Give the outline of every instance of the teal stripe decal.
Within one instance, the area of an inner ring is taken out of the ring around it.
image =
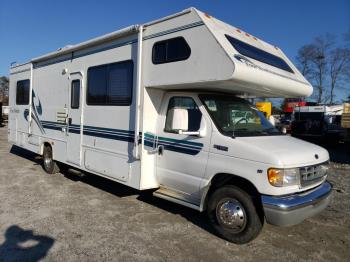
[[[167,150],[191,155],[195,155],[199,153],[203,147],[202,143],[195,142],[184,140],[175,139],[166,137],[157,137],[149,133],[144,133],[144,145],[152,148],[157,145],[162,145]],[[90,126],[83,126],[83,135],[99,137],[103,138],[128,142],[134,142],[134,131],[125,130]],[[48,129],[61,131],[62,127],[66,127],[66,124],[56,122],[46,121],[41,121],[43,128]],[[80,126],[73,124],[69,126],[68,132],[71,133],[80,134]],[[139,134],[142,135],[142,133]]]
[[[194,142],[185,140],[181,140],[163,137],[158,137],[158,140],[157,145],[163,145],[166,150],[175,151],[173,152],[183,153],[191,155],[195,155],[199,153],[203,147],[203,144],[201,143]],[[145,146],[152,147],[156,146],[155,145],[155,141],[156,137],[153,134],[147,133],[144,134],[145,138],[144,141]]]

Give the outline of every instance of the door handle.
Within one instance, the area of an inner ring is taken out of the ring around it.
[[[158,155],[162,155],[164,150],[164,146],[163,145],[159,145],[158,147],[152,150],[148,151],[148,153],[153,154],[159,153],[158,154]]]
[[[163,145],[159,145],[157,149],[158,149],[158,155],[163,155],[164,147]]]
[[[68,118],[68,125],[72,125],[72,118]]]

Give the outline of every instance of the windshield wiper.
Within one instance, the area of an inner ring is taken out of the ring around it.
[[[239,131],[237,132],[244,131],[248,131],[248,129],[246,128],[240,128],[238,129],[234,129],[233,128],[231,137],[234,138],[235,138],[235,131]]]
[[[242,128],[234,130],[239,132],[236,133],[239,133],[247,135],[261,134],[262,135],[269,135],[268,131],[267,133],[266,130],[250,130],[246,128]]]

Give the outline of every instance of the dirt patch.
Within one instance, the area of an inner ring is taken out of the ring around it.
[[[40,160],[33,154],[16,147],[11,147],[7,142],[7,128],[0,128],[0,262],[7,259],[42,258],[48,261],[104,261],[108,260],[131,261],[284,261],[347,261],[350,255],[350,166],[340,162],[332,163],[328,180],[334,185],[333,199],[329,207],[319,215],[293,227],[281,228],[266,225],[258,238],[247,245],[239,246],[229,243],[215,236],[207,225],[205,216],[193,210],[150,196],[108,180],[96,176],[72,177],[59,174],[50,176],[45,174],[40,165]]]

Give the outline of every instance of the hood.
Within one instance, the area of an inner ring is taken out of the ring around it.
[[[238,138],[240,142],[245,144],[249,144],[250,150],[255,150],[252,152],[264,152],[267,161],[262,162],[269,162],[278,165],[275,167],[281,167],[281,166],[286,168],[290,167],[305,166],[312,165],[328,161],[329,157],[328,151],[321,147],[316,145],[293,137],[287,136],[263,136],[259,137],[242,137]]]

